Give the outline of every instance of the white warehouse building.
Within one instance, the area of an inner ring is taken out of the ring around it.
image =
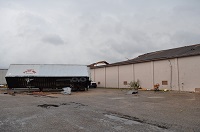
[[[153,89],[155,84],[159,84],[161,89],[175,90],[180,91],[195,91],[200,89],[200,44],[195,44],[197,45],[192,45],[188,46],[165,50],[153,52],[141,55],[136,58],[130,60],[109,64],[98,66],[90,65],[91,71],[91,79],[96,82],[98,87],[113,88],[128,88],[130,82],[139,80],[141,87],[147,89]]]

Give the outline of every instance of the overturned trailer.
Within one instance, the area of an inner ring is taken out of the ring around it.
[[[64,87],[71,87],[73,91],[82,90],[86,90],[90,84],[88,67],[84,65],[76,65],[56,64],[11,64],[7,72],[6,77],[5,77],[7,82],[8,88],[39,88],[41,92],[44,88],[53,89],[60,89]]]

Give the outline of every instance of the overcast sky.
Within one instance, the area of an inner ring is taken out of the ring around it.
[[[126,58],[134,58],[141,54],[166,49],[200,43],[200,0],[0,0],[0,68],[7,68],[11,64],[83,64],[88,64],[103,60],[111,63],[126,60]]]

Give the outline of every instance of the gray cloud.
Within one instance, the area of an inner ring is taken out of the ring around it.
[[[44,43],[48,43],[56,45],[64,44],[64,42],[61,38],[61,37],[55,34],[56,35],[47,35],[42,38],[42,40]]]
[[[109,62],[113,62],[125,60],[127,58],[133,58],[140,54],[144,53],[192,44],[200,43],[199,31],[200,27],[200,18],[199,16],[200,10],[199,6],[200,2],[197,0],[176,0],[172,1],[164,0],[154,0],[150,1],[142,0],[110,0],[92,1],[94,0],[77,1],[71,0],[67,1],[63,0],[57,1],[52,0],[44,1],[30,1],[22,0],[18,1],[11,0],[7,1],[0,1],[0,49],[2,50],[0,53],[0,68],[8,68],[9,64],[14,63],[70,63],[87,64],[101,60],[105,60]]]

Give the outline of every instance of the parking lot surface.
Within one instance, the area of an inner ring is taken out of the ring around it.
[[[28,132],[26,131],[34,132],[64,132],[68,131],[73,132],[85,132],[108,132],[121,131],[125,132],[136,131],[144,132],[148,131],[157,132],[169,132],[186,131],[184,132],[200,131],[200,93],[179,92],[171,91],[165,92],[161,91],[157,92],[151,91],[141,91],[137,94],[129,94],[128,90],[120,89],[109,89],[98,88],[94,89],[89,89],[89,91],[78,92],[74,92],[70,95],[63,95],[58,92],[47,91],[42,93],[38,92],[25,92],[15,90],[15,94],[14,91],[0,90],[0,132]]]

